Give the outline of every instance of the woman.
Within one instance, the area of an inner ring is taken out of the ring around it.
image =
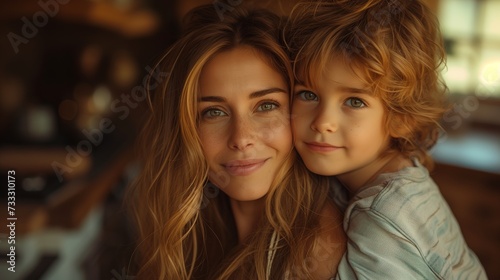
[[[138,275],[139,279],[279,279],[284,278],[327,279],[335,274],[336,267],[345,248],[345,239],[340,223],[341,215],[329,201],[325,179],[310,176],[293,151],[289,120],[289,98],[293,79],[288,57],[280,44],[280,18],[268,12],[260,11],[246,12],[238,8],[226,13],[222,22],[213,6],[209,5],[197,9],[189,15],[185,33],[168,51],[160,63],[161,70],[170,73],[161,89],[151,96],[151,112],[144,130],[143,171],[131,192],[132,204],[139,230],[141,259]]]

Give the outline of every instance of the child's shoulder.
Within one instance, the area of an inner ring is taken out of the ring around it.
[[[404,265],[419,266],[419,272],[430,273],[423,278],[431,277],[434,272],[446,279],[453,275],[455,276],[468,269],[475,273],[481,274],[481,267],[475,255],[471,252],[463,239],[459,225],[445,200],[426,169],[418,163],[413,167],[405,168],[396,173],[384,174],[373,184],[359,192],[350,202],[345,214],[345,228],[350,242],[355,245],[348,248],[364,248],[363,252],[369,251],[378,252],[383,250],[387,259],[395,262],[402,269],[401,273],[405,273]],[[362,254],[358,254],[355,249],[349,252],[352,259],[364,258]],[[407,264],[397,263],[404,259]]]
[[[424,167],[416,160],[414,160],[414,166],[403,168],[397,172],[380,175],[372,186],[374,188],[373,195],[373,202],[371,206],[374,210],[385,213],[395,218],[405,213],[394,213],[394,210],[398,209],[398,212],[408,210],[409,214],[418,209],[425,203],[427,209],[432,205],[437,205],[444,202],[438,187],[434,181],[430,176],[428,170]],[[363,193],[361,192],[358,198],[363,199]],[[369,192],[368,187],[365,191]]]
[[[441,194],[436,184],[429,175],[427,169],[415,161],[415,166],[405,168],[397,172],[388,174],[382,174],[372,186],[365,189],[352,199],[346,213],[347,224],[355,223],[367,225],[371,224],[385,232],[404,239],[411,243],[421,251],[426,252],[440,249],[432,247],[444,238],[443,233],[460,236],[460,229],[447,203]]]
[[[396,234],[421,247],[428,249],[442,237],[442,232],[459,232],[459,227],[447,203],[441,194],[438,187],[429,175],[427,169],[414,159],[414,166],[404,168],[397,172],[380,175],[378,179],[351,199],[345,214],[345,223],[351,226],[358,224],[375,224],[382,230]]]
[[[428,170],[419,163],[418,160],[414,159],[414,166],[406,167],[396,172],[390,173],[382,174],[372,183],[357,194],[350,202],[348,210],[363,209],[373,211],[387,219],[398,224],[411,220],[411,225],[423,225],[437,209],[447,210],[448,207],[437,186],[430,176]],[[443,211],[443,214],[449,215],[452,212]]]

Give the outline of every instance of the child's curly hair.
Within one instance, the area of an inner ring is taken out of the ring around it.
[[[390,151],[397,151],[407,156],[416,156],[428,169],[432,168],[433,162],[427,152],[436,142],[438,138],[439,121],[445,110],[445,95],[447,88],[442,79],[440,73],[445,64],[445,55],[438,20],[420,0],[338,0],[320,1],[304,1],[297,5],[292,12],[284,33],[294,65],[294,72],[297,80],[309,86],[314,86],[315,78],[332,61],[343,59],[372,89],[373,94],[381,98],[386,108],[385,121],[386,132],[392,138]]]

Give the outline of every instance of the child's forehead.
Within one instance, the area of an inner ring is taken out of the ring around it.
[[[369,77],[359,61],[337,54],[335,54],[319,59],[312,59],[301,64],[297,64],[295,71],[296,80],[300,84],[310,87],[316,87],[319,79],[335,84],[345,84],[356,85],[356,88],[369,88]]]

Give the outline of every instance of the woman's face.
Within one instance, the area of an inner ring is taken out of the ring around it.
[[[269,190],[278,169],[282,166],[287,155],[292,148],[291,131],[289,121],[289,96],[287,84],[280,73],[273,68],[264,60],[263,56],[250,47],[241,46],[230,50],[222,52],[213,57],[203,68],[200,78],[200,90],[198,102],[199,124],[198,129],[205,156],[209,165],[209,180],[216,185],[232,199],[240,201],[252,201],[263,197]]]

